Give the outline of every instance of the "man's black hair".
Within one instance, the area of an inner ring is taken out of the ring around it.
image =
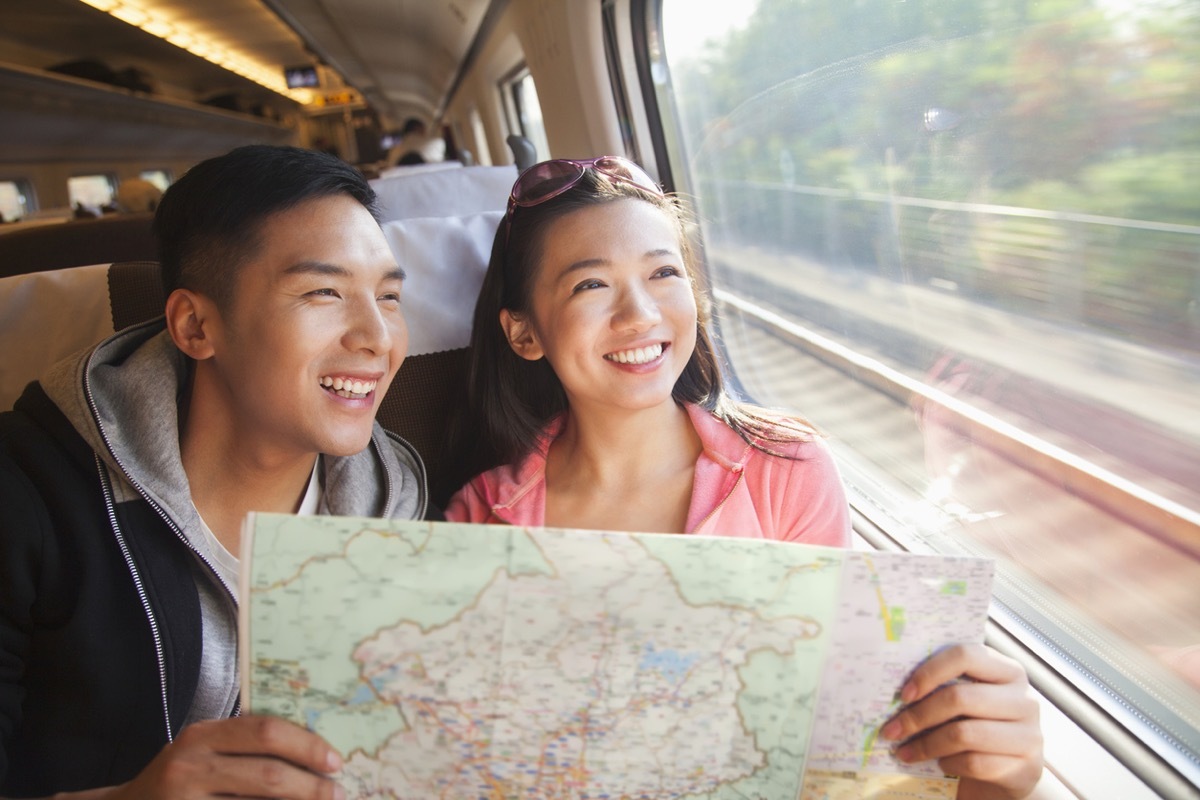
[[[344,194],[361,203],[378,223],[380,217],[375,192],[360,172],[337,157],[322,152],[287,146],[248,145],[197,164],[167,189],[159,204],[154,221],[165,293],[182,287],[212,298],[221,308],[228,308],[238,270],[257,252],[261,239],[259,235],[264,219],[309,200]]]

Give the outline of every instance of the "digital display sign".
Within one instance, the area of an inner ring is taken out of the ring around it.
[[[284,69],[286,84],[289,89],[318,87],[320,84],[319,77],[315,66],[309,65],[301,65],[303,66],[288,67]]]

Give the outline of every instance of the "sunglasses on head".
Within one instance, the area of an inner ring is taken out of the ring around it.
[[[506,219],[510,217],[516,207],[532,207],[547,201],[565,192],[578,184],[589,168],[610,179],[630,184],[659,196],[663,196],[663,191],[642,168],[630,160],[616,156],[603,156],[588,160],[559,159],[542,162],[527,169],[519,176],[513,187],[506,212]]]

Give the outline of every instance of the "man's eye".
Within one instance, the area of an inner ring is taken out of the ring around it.
[[[311,291],[307,294],[315,296],[337,297],[339,296],[336,290],[331,288],[323,288]]]
[[[394,292],[390,293],[386,293],[380,296],[378,300],[389,302],[401,303],[401,296],[399,292]]]

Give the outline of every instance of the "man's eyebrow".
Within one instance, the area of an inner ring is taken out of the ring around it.
[[[290,266],[284,270],[284,275],[293,275],[314,274],[335,277],[349,277],[352,273],[344,267],[327,262],[310,260],[299,262]],[[382,280],[395,280],[404,281],[408,276],[401,266],[397,265],[383,273]]]
[[[328,262],[307,260],[296,263],[286,268],[283,274],[290,275],[314,274],[345,277],[350,275],[350,271],[343,267]]]

